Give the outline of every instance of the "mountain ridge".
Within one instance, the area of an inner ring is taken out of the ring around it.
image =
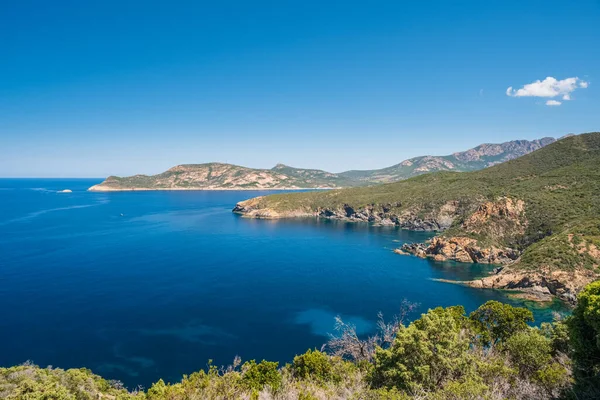
[[[293,167],[280,163],[269,169],[260,169],[231,164],[217,162],[198,164],[183,164],[175,166],[162,173],[154,175],[145,175],[139,174],[127,177],[110,176],[103,182],[90,188],[90,191],[183,190],[282,190],[327,189],[362,186],[396,181],[427,173],[446,170],[463,172],[477,170],[527,154],[554,142],[555,138],[546,137],[532,140],[517,140],[496,144],[485,143],[465,151],[445,156],[426,156],[414,157],[387,168],[361,171],[355,170],[333,173],[317,169]]]

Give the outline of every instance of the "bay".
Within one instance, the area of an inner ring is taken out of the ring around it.
[[[378,311],[391,319],[404,299],[419,304],[412,318],[432,307],[461,304],[469,311],[492,299],[523,305],[499,292],[439,282],[434,279],[466,280],[487,274],[490,266],[437,262],[394,254],[392,250],[403,243],[426,240],[429,234],[355,223],[311,219],[270,221],[245,219],[230,212],[236,202],[267,193],[246,191],[144,192],[93,193],[85,190],[102,179],[0,179],[0,365],[7,366],[30,360],[41,366],[51,365],[63,368],[86,367],[109,379],[119,379],[129,387],[148,386],[161,377],[169,382],[205,367],[210,359],[218,365],[231,363],[236,354],[245,359],[288,361],[309,348],[320,348],[333,330],[334,316],[339,315],[365,336],[374,331]],[[548,308],[535,308],[536,322],[551,320],[551,311],[565,309],[557,302]],[[73,193],[58,193],[67,188]]]

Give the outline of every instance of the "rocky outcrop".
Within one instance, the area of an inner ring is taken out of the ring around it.
[[[416,210],[402,212],[398,212],[398,204],[386,204],[388,205],[376,206],[372,205],[356,209],[348,204],[336,209],[328,208],[319,209],[316,215],[322,218],[337,219],[341,220],[369,222],[378,225],[395,225],[405,229],[419,231],[442,231],[449,228],[456,216],[455,209],[441,209],[426,216],[419,216]]]
[[[421,243],[405,244],[401,247],[402,251],[413,254],[422,258],[431,258],[437,261],[453,261],[469,263],[504,264],[508,264],[514,262],[519,256],[518,252],[510,248],[484,247],[479,246],[476,240],[468,237],[448,237],[438,236],[433,238],[430,242],[425,244]]]
[[[530,294],[536,295],[542,298],[550,296],[555,296],[563,300],[573,304],[576,302],[576,294],[586,285],[597,279],[597,275],[592,271],[584,269],[576,269],[571,271],[559,270],[553,270],[546,268],[541,268],[534,271],[505,269],[496,274],[475,281],[458,282],[469,286],[479,288],[504,289],[511,290],[520,290]]]
[[[494,201],[488,201],[481,204],[473,214],[472,214],[463,222],[462,227],[466,232],[480,234],[484,234],[488,237],[498,239],[505,241],[516,236],[523,235],[528,224],[525,212],[525,202],[519,199],[515,199],[507,197],[500,197]]]
[[[417,208],[412,208],[408,210],[403,210],[400,203],[392,203],[380,205],[370,205],[362,207],[356,207],[347,204],[337,207],[322,207],[315,210],[308,208],[298,208],[294,210],[282,211],[276,206],[268,207],[263,207],[262,197],[259,197],[239,202],[232,211],[246,217],[275,219],[301,217],[317,217],[321,218],[343,220],[351,222],[366,222],[378,225],[395,225],[407,230],[422,231],[443,231],[449,228],[459,214],[459,203],[454,201],[448,202],[426,213]]]
[[[237,203],[232,211],[237,214],[240,214],[245,217],[260,219],[277,219],[288,218],[311,217],[315,217],[316,213],[309,210],[301,210],[301,209],[286,211],[277,211],[272,208],[261,207],[261,201],[264,196],[260,196],[248,200]]]

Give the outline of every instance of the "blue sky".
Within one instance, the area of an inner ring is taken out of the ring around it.
[[[278,162],[296,166],[336,171],[385,167],[422,154],[446,154],[484,143],[600,130],[600,50],[600,2],[596,0],[560,1],[226,1],[17,1],[0,4],[0,177],[102,177],[113,174],[158,173],[176,164],[218,161],[268,169]]]

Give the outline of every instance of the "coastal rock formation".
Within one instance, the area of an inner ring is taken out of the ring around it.
[[[404,244],[401,248],[402,251],[410,253],[422,258],[429,257],[437,261],[453,261],[469,263],[507,264],[515,261],[519,256],[518,252],[510,248],[484,247],[479,246],[475,239],[464,237],[450,237],[436,236],[427,244],[416,243],[412,244]]]
[[[267,219],[297,218],[302,217],[313,217],[318,214],[309,210],[296,209],[288,211],[284,210],[276,210],[272,208],[265,208],[261,207],[261,201],[265,196],[260,196],[248,200],[237,203],[232,211],[237,214],[241,214],[243,216],[248,218]]]
[[[321,218],[343,220],[351,222],[367,222],[379,225],[395,225],[405,229],[417,231],[442,231],[448,229],[458,215],[459,202],[453,201],[445,203],[438,208],[432,210],[425,214],[421,209],[413,208],[399,212],[401,203],[391,203],[380,205],[370,205],[358,208],[345,204],[339,207],[324,207],[313,210],[309,207],[299,207],[289,210],[272,207],[263,207],[264,196],[254,198],[240,202],[234,207],[233,211],[246,217],[276,219],[302,217],[317,217]]]
[[[471,287],[497,289],[520,290],[532,295],[539,297],[539,299],[546,299],[550,296],[556,296],[563,300],[573,304],[576,302],[576,296],[580,289],[591,282],[597,279],[597,274],[592,271],[583,269],[576,269],[571,271],[557,270],[546,268],[541,268],[534,271],[527,271],[508,269],[503,270],[496,274],[478,280],[459,282]]]
[[[525,217],[525,202],[519,199],[515,199],[508,197],[501,197],[493,202],[489,201],[480,205],[476,211],[465,220],[462,226],[465,231],[478,234],[485,233],[492,237],[500,237],[505,238],[509,235],[514,236],[523,234],[527,225],[527,221]]]

